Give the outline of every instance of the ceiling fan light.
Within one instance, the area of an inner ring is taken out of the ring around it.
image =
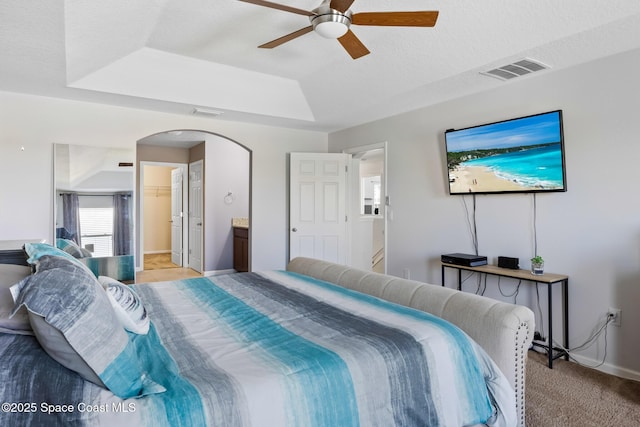
[[[311,20],[314,30],[320,35],[325,38],[336,39],[347,33],[351,21],[347,15],[335,13],[328,13],[326,14],[318,15],[311,18]]]
[[[337,22],[329,21],[327,22],[323,22],[316,25],[315,30],[318,34],[325,38],[332,39],[336,39],[344,35],[348,31],[348,27],[344,24]]]

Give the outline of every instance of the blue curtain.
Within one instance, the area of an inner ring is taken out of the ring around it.
[[[130,255],[132,252],[132,230],[131,203],[132,195],[129,191],[124,193],[118,193],[113,196],[114,204],[114,232],[113,236],[114,242],[114,255]]]
[[[80,244],[80,231],[79,208],[79,204],[78,195],[75,193],[62,193],[63,215],[63,227],[65,236],[60,237],[66,238]]]

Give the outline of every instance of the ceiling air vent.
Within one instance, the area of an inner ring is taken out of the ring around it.
[[[199,107],[195,107],[192,111],[192,115],[197,115],[211,117],[216,117],[224,113],[223,112],[223,111],[216,110],[203,108]]]
[[[481,72],[481,74],[497,78],[501,80],[509,80],[514,78],[550,68],[550,67],[540,62],[527,58],[525,58],[518,61],[487,71]]]

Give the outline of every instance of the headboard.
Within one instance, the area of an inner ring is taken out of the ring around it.
[[[27,262],[27,256],[23,249],[0,249],[0,264],[4,264],[25,265],[25,266],[29,265]]]

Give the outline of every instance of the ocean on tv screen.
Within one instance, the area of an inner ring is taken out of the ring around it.
[[[524,187],[532,189],[561,189],[563,185],[563,178],[562,157],[559,143],[530,149],[491,156],[487,158],[479,158],[463,162],[460,166],[476,166],[489,168],[498,178],[517,183]]]
[[[479,152],[469,156],[457,157],[457,161],[450,166],[449,173],[450,192],[454,194],[473,193],[547,191],[564,190],[562,151],[560,143],[549,143],[526,147],[513,147],[507,151],[501,151],[495,152],[491,149],[485,156],[475,157]]]

